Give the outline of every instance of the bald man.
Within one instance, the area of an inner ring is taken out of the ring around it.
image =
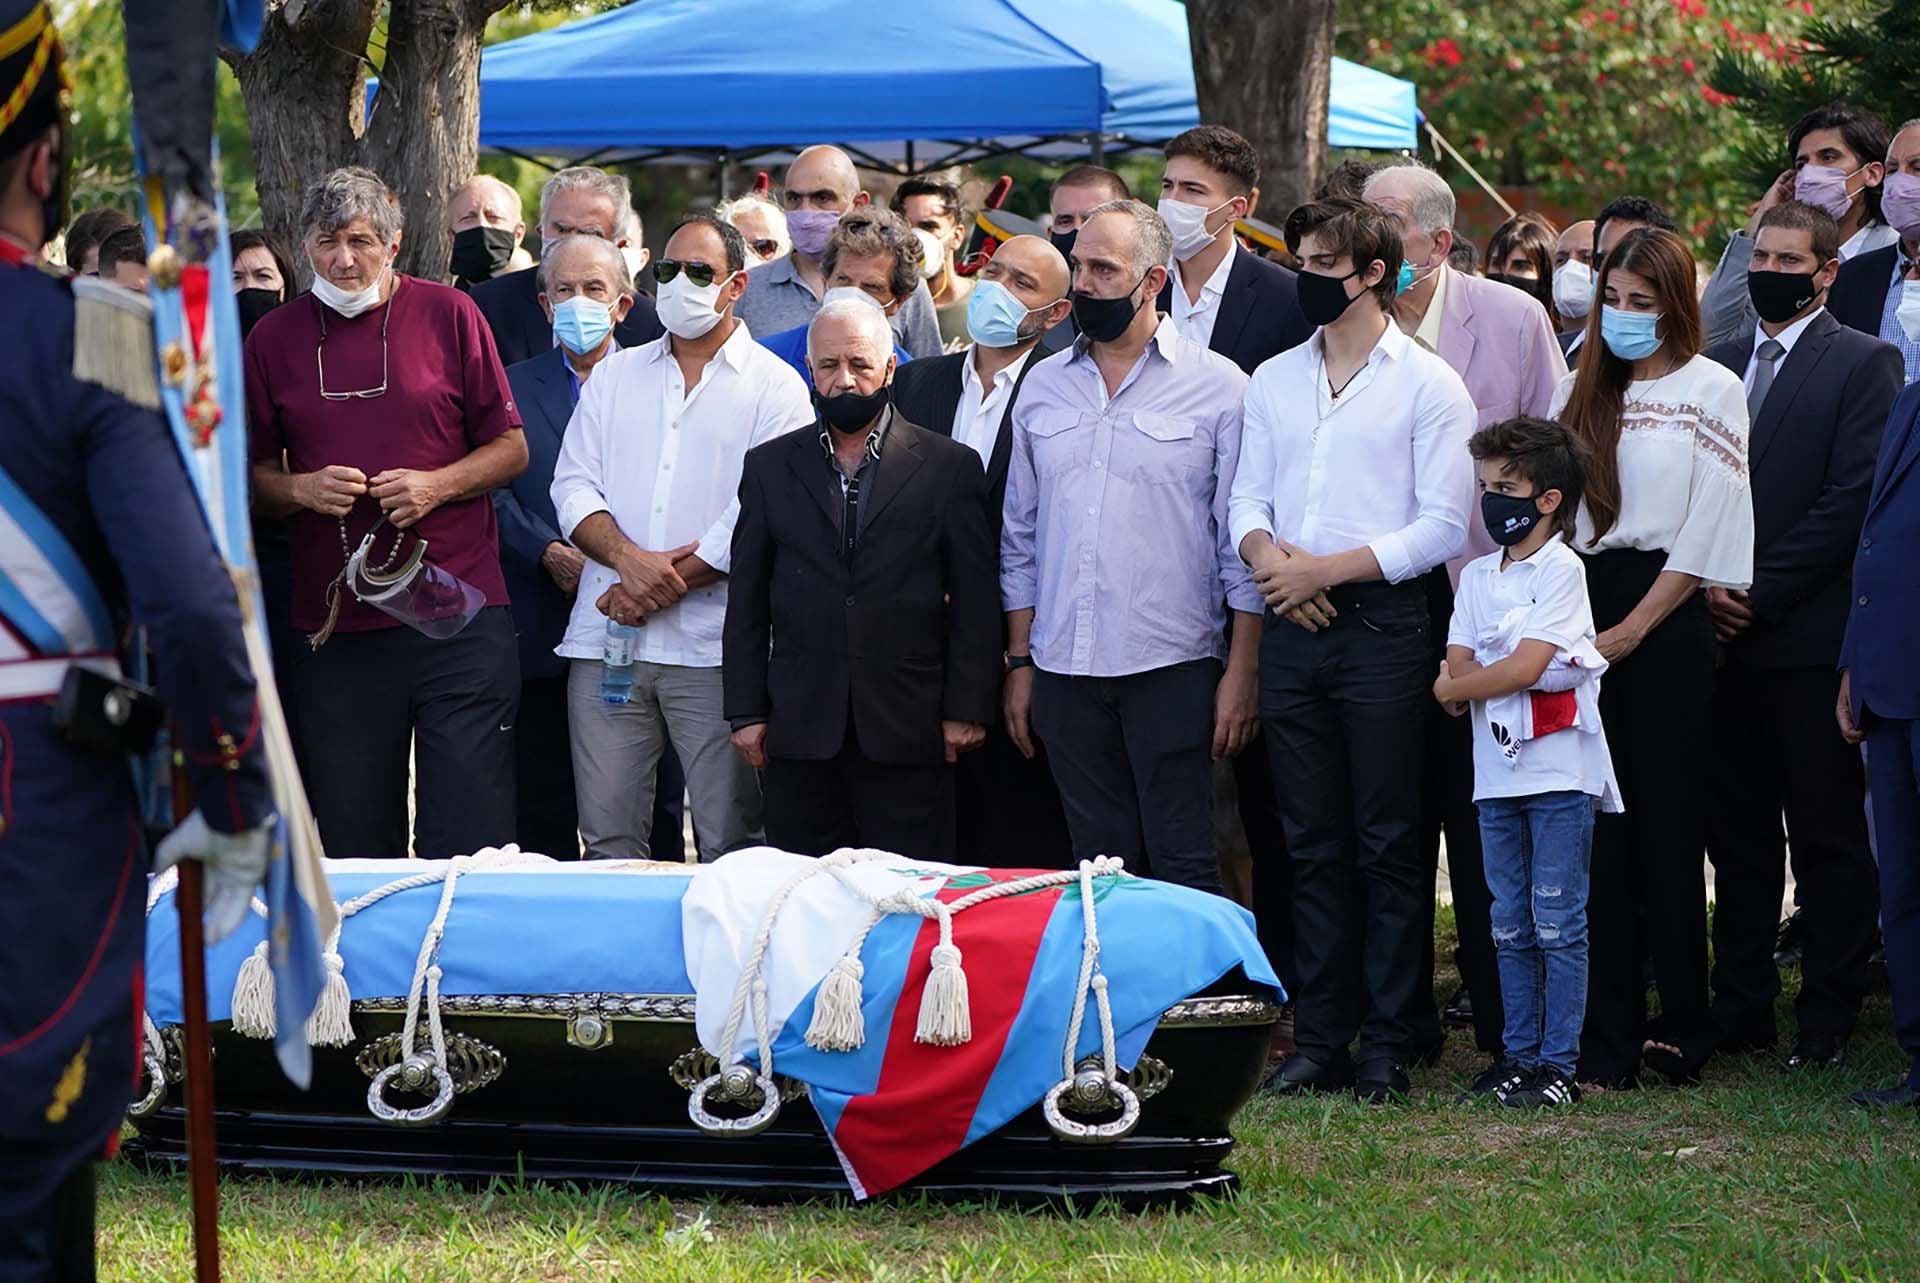
[[[766,336],[806,325],[817,311],[826,288],[821,263],[828,239],[842,214],[872,202],[850,158],[836,146],[817,145],[803,149],[785,171],[781,192],[792,248],[789,253],[751,270],[749,288],[734,310],[755,336]],[[942,348],[933,300],[922,280],[891,321],[896,342],[916,359],[940,355]]]
[[[1560,345],[1564,354],[1571,355],[1585,329],[1593,300],[1593,255],[1594,221],[1588,218],[1571,224],[1559,235],[1553,258],[1554,274],[1553,289],[1555,321]]]
[[[526,231],[522,201],[518,191],[497,177],[477,173],[449,197],[446,214],[452,237],[451,273],[456,284],[464,288],[532,264],[521,243]]]

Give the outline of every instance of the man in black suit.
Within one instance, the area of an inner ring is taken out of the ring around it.
[[[1002,244],[980,273],[967,306],[972,345],[964,351],[900,366],[893,385],[893,404],[904,418],[968,447],[986,466],[986,516],[994,548],[998,548],[1011,446],[1011,416],[1028,371],[1051,353],[1042,336],[1070,312],[1068,267],[1059,252],[1041,236],[1017,236]],[[1067,867],[1072,849],[1058,793],[1040,745],[1032,759],[1022,756],[997,719],[990,723],[983,751],[963,757],[956,767],[959,858],[965,862],[1004,867]],[[1005,649],[1004,626],[993,657],[997,666]]]
[[[630,184],[626,178],[588,165],[559,170],[542,188],[540,222],[543,251],[562,235],[594,235],[624,250],[639,250],[640,225],[630,208]],[[550,352],[555,347],[549,312],[541,304],[535,267],[492,278],[473,287],[471,296],[490,326],[503,364],[510,366]],[[636,290],[629,309],[613,334],[621,347],[636,347],[665,333],[651,299]]]
[[[767,841],[783,849],[821,855],[844,846],[866,846],[931,859],[951,858],[955,848],[954,761],[983,742],[999,685],[997,555],[987,519],[984,472],[971,449],[912,424],[888,402],[895,361],[890,326],[878,305],[852,298],[824,303],[809,326],[808,345],[820,430],[802,429],[756,447],[745,455],[723,635],[725,712],[741,757],[764,772]]]
[[[1836,321],[1821,304],[1838,270],[1839,227],[1829,213],[1791,200],[1768,209],[1758,224],[1746,280],[1758,321],[1756,331],[1708,350],[1709,356],[1745,378],[1751,421],[1748,454],[1756,533],[1752,588],[1707,590],[1723,658],[1714,692],[1708,851],[1716,872],[1714,1016],[1726,1046],[1768,1051],[1774,1045],[1779,973],[1773,958],[1789,845],[1805,936],[1791,1069],[1841,1064],[1866,990],[1876,922],[1876,873],[1868,842],[1862,760],[1827,716],[1839,690],[1837,667],[1851,594],[1850,573],[1887,415],[1902,386],[1902,363],[1895,349]]]
[[[1903,322],[1900,306],[1909,288],[1920,293],[1920,270],[1913,265],[1920,261],[1920,209],[1915,208],[1910,192],[1900,186],[1920,182],[1920,121],[1910,121],[1896,133],[1887,152],[1881,206],[1900,238],[1896,243],[1871,252],[1859,254],[1843,264],[1832,287],[1828,308],[1840,323],[1886,341],[1900,350],[1904,361],[1904,378],[1909,384],[1920,379],[1920,318],[1910,306]],[[1890,211],[1886,209],[1889,191],[1899,192]]]
[[[1158,209],[1175,237],[1173,268],[1156,304],[1182,336],[1232,360],[1249,375],[1270,358],[1305,341],[1314,330],[1299,310],[1295,272],[1239,247],[1233,230],[1238,220],[1251,214],[1258,200],[1259,160],[1253,145],[1232,130],[1204,124],[1176,136],[1165,147],[1166,164]],[[1234,833],[1234,812],[1217,803],[1215,824],[1231,848],[1242,834],[1252,862],[1252,899],[1262,941],[1285,983],[1292,983],[1292,863],[1288,857],[1264,739],[1257,735],[1235,758],[1216,766],[1216,791],[1235,800],[1240,834]]]
[[[523,849],[563,859],[577,858],[580,850],[567,706],[567,661],[554,653],[566,629],[586,557],[560,534],[550,491],[560,447],[581,388],[603,358],[620,348],[615,334],[635,295],[619,248],[603,238],[571,234],[556,241],[536,268],[538,303],[551,326],[552,308],[575,297],[609,305],[615,333],[579,336],[569,330],[558,344],[507,369],[510,387],[523,419],[530,461],[524,472],[493,492],[501,556],[519,648],[522,685],[515,741],[517,785],[516,840]],[[681,858],[684,781],[680,764],[669,748],[661,762],[654,817],[652,859]]]

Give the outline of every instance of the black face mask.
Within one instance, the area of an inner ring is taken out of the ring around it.
[[[1318,327],[1329,325],[1340,319],[1357,296],[1348,296],[1343,284],[1360,273],[1357,268],[1342,276],[1332,276],[1306,271],[1300,272],[1297,277],[1297,291],[1301,312],[1309,324]]]
[[[1145,279],[1144,275],[1128,293],[1116,298],[1094,298],[1078,290],[1069,292],[1073,317],[1078,331],[1094,342],[1104,343],[1116,340],[1125,332],[1145,302],[1144,298],[1134,299],[1134,293]]]
[[[510,229],[477,226],[457,232],[453,237],[450,270],[456,279],[472,284],[483,282],[504,273],[518,243]]]
[[[1812,274],[1751,270],[1748,275],[1748,290],[1758,316],[1765,322],[1779,324],[1790,320],[1811,304],[1819,293]]]
[[[283,302],[280,291],[256,288],[248,288],[236,292],[235,298],[243,341],[262,317]]]
[[[1070,259],[1071,253],[1077,240],[1078,228],[1065,232],[1049,232],[1048,237],[1050,241],[1063,257]]]
[[[1551,277],[1543,281],[1537,278],[1516,276],[1504,273],[1487,273],[1486,278],[1512,287],[1542,302],[1543,306],[1551,307]]]
[[[1536,496],[1516,496],[1487,491],[1480,496],[1483,519],[1488,533],[1496,544],[1502,547],[1510,547],[1524,540],[1543,517],[1536,505]]]
[[[834,429],[849,434],[863,430],[871,424],[888,404],[890,397],[890,385],[884,385],[872,393],[864,395],[853,391],[824,396],[816,389],[811,393],[814,406],[821,420]]]

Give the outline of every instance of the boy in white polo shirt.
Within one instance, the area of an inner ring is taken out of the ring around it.
[[[1476,800],[1478,804],[1505,1019],[1503,1058],[1478,1077],[1464,1099],[1490,1096],[1513,1108],[1569,1105],[1580,1097],[1574,1078],[1588,985],[1586,921],[1590,850],[1595,808],[1621,809],[1598,710],[1599,679],[1607,664],[1599,655],[1582,561],[1568,544],[1585,478],[1584,450],[1559,423],[1518,417],[1480,429],[1468,444],[1478,465],[1485,527],[1501,549],[1469,563],[1462,573],[1435,697],[1457,715],[1472,707]]]

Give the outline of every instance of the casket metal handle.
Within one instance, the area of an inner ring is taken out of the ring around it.
[[[453,1075],[426,1055],[412,1055],[380,1071],[369,1085],[367,1099],[370,1112],[381,1121],[405,1125],[423,1125],[437,1121],[449,1111],[455,1090]],[[397,1079],[404,1089],[423,1092],[430,1084],[437,1083],[434,1096],[427,1104],[409,1109],[396,1108],[384,1099],[385,1089]]]
[[[706,1134],[722,1137],[751,1137],[767,1129],[778,1116],[781,1096],[779,1088],[772,1078],[745,1065],[735,1065],[702,1079],[693,1089],[687,1106],[690,1120]],[[744,1118],[726,1119],[713,1114],[706,1109],[707,1098],[718,1087],[720,1100],[744,1102],[758,1089],[761,1103],[754,1112]]]
[[[160,1057],[150,1050],[144,1050],[142,1058],[148,1085],[147,1092],[128,1106],[127,1114],[134,1119],[145,1119],[156,1110],[164,1098],[168,1087],[168,1081],[165,1069]]]
[[[1124,1138],[1134,1130],[1140,1120],[1141,1108],[1139,1096],[1120,1078],[1109,1079],[1100,1070],[1086,1069],[1056,1083],[1043,1100],[1043,1116],[1055,1135],[1064,1140],[1081,1143],[1107,1143]],[[1070,1116],[1069,1111],[1091,1113],[1104,1112],[1113,1108],[1116,1103],[1121,1111],[1118,1118],[1102,1123],[1082,1122]]]

